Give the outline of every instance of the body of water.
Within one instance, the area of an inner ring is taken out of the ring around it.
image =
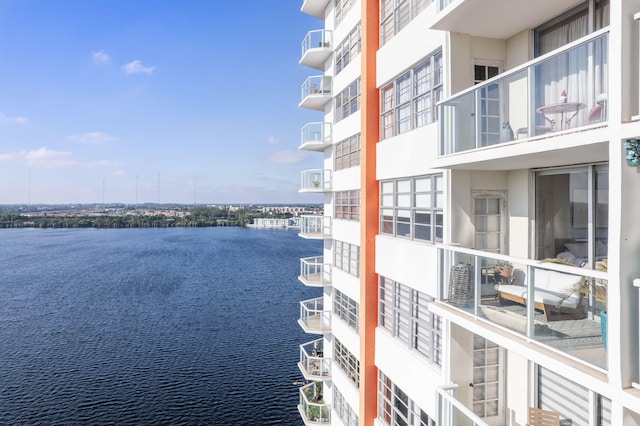
[[[290,425],[302,423],[296,408],[298,401],[298,345],[314,338],[302,332],[296,322],[299,315],[299,301],[318,296],[317,290],[306,288],[298,281],[299,258],[321,254],[321,242],[300,239],[295,231],[228,228],[171,229],[71,230],[0,230],[0,424],[141,424]]]

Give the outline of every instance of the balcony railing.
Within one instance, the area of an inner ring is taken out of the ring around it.
[[[324,70],[324,64],[327,59],[332,53],[332,32],[329,30],[316,30],[308,32],[302,43],[302,54],[299,64],[322,70]]]
[[[330,315],[330,310],[324,310],[323,302],[323,298],[320,297],[300,302],[300,318],[298,321],[303,330],[307,333],[322,334],[329,332],[331,328]]]
[[[312,76],[307,78],[301,87],[301,101],[299,105],[300,107],[323,111],[325,106],[332,98],[332,80],[330,76],[324,76]]]
[[[304,0],[301,8],[301,12],[317,18],[323,20],[325,19],[325,10],[330,0]]]
[[[313,169],[301,171],[301,184],[299,192],[325,192],[331,190],[331,170]]]
[[[607,272],[534,260],[518,258],[451,246],[441,245],[438,250],[441,257],[440,269],[442,301],[448,305],[514,333],[536,341],[566,355],[606,371],[606,316]],[[514,266],[510,275],[498,262],[507,262]]]
[[[313,341],[300,345],[300,359],[298,366],[306,380],[315,381],[330,379],[330,372],[331,358],[324,358],[323,339],[318,339]]]
[[[449,385],[436,388],[438,400],[438,417],[437,424],[442,425],[457,425],[480,426],[490,426],[474,413],[460,401],[456,397],[458,385]]]
[[[331,238],[331,217],[327,216],[309,215],[302,215],[300,218],[300,229],[299,236],[303,238],[312,239],[326,239]]]
[[[324,263],[324,256],[316,256],[314,257],[300,258],[300,274],[298,278],[304,285],[311,287],[319,287],[326,286],[331,284],[331,263]]]
[[[298,405],[298,409],[305,424],[306,425],[326,425],[330,424],[331,405],[324,401],[322,391],[323,386],[321,382],[314,382],[300,388],[300,404]]]
[[[552,136],[556,132],[567,132],[590,125],[606,122],[608,91],[607,84],[608,32],[599,32],[588,40],[573,43],[558,53],[552,53],[476,86],[439,104],[441,155],[456,153],[537,136]]]
[[[327,122],[313,122],[305,125],[301,130],[301,144],[299,148],[300,149],[316,151],[322,151],[332,144],[332,140],[331,123]]]

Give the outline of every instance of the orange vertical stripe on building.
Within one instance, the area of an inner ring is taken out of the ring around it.
[[[362,0],[361,38],[362,44],[361,57],[362,61],[361,80],[361,194],[360,293],[360,396],[359,419],[360,425],[373,425],[377,412],[377,370],[375,366],[375,331],[378,321],[378,278],[375,272],[375,238],[379,225],[379,188],[376,178],[376,145],[379,140],[379,93],[376,83],[376,54],[379,47],[379,0]]]

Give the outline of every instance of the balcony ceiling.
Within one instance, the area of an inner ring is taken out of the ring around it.
[[[469,34],[474,36],[498,39],[507,39],[524,30],[531,29],[545,22],[581,2],[574,0],[546,0],[542,1],[522,0],[454,0],[451,5],[438,14],[432,28],[435,29]]]
[[[316,17],[316,18],[324,20],[325,16],[325,10],[330,0],[304,0],[301,8],[301,12]]]

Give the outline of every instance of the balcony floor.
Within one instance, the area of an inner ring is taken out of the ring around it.
[[[311,287],[320,287],[332,284],[331,283],[331,280],[324,278],[322,274],[318,273],[319,274],[309,274],[302,276],[298,277],[301,282],[305,285]]]
[[[559,320],[547,322],[543,313],[536,310],[535,315],[535,340],[541,343],[599,367],[603,369],[607,369],[606,350],[603,346],[601,333],[600,322],[592,319],[570,320]],[[512,302],[501,302],[494,296],[482,296],[480,317],[496,324],[512,329],[517,332],[524,333],[524,324],[526,320],[526,307]],[[469,313],[473,313],[473,308],[462,308]],[[492,318],[488,317],[485,313],[489,314]]]

